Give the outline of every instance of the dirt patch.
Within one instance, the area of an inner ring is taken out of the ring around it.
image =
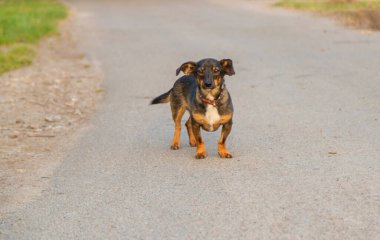
[[[356,11],[338,12],[334,14],[334,17],[345,24],[346,25],[353,27],[362,29],[375,30],[379,31],[380,29],[380,10],[362,10],[360,11]]]
[[[0,216],[14,210],[19,206],[39,195],[47,185],[50,177],[64,155],[64,149],[75,141],[77,130],[85,124],[93,113],[103,94],[101,83],[103,76],[98,66],[92,62],[78,49],[73,36],[70,32],[71,27],[75,18],[75,14],[71,14],[70,18],[60,26],[60,35],[43,40],[36,49],[38,55],[33,64],[29,67],[8,73],[0,76],[0,203]]]
[[[317,0],[309,1],[285,0],[281,0],[283,1],[278,1],[273,4],[275,6],[284,7],[292,9],[309,11],[314,12],[320,15],[331,17],[348,26],[360,29],[371,30],[380,30],[380,2],[377,0],[331,0]]]

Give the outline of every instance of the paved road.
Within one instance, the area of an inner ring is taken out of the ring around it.
[[[78,143],[55,172],[50,187],[32,202],[1,221],[1,239],[380,239],[380,36],[376,34],[369,35],[339,27],[330,21],[299,13],[255,7],[247,9],[236,2],[230,5],[199,1],[120,1],[98,0],[76,1],[71,2],[77,10],[77,30],[81,44],[91,56],[99,60],[105,70],[107,95],[104,105]],[[235,158],[231,160],[220,160],[216,153],[217,133],[205,134],[208,158],[204,160],[194,160],[194,152],[183,135],[183,149],[172,152],[169,147],[173,131],[168,105],[148,106],[149,99],[169,89],[175,80],[174,71],[183,61],[200,59],[204,57],[233,58],[235,65],[236,75],[227,79],[227,85],[232,95],[236,111],[234,128],[228,143]]]

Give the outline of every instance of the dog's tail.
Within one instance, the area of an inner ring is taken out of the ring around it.
[[[170,100],[170,96],[172,89],[169,90],[169,91],[153,99],[151,102],[152,106],[153,104],[168,103]]]

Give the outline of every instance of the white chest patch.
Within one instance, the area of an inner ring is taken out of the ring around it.
[[[217,108],[211,105],[208,105],[206,111],[205,118],[207,122],[210,126],[210,130],[212,131],[214,130],[213,127],[214,123],[219,121],[220,120],[220,116],[218,112]]]

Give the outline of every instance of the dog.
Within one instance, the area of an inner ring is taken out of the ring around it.
[[[219,61],[211,58],[207,58],[197,62],[189,61],[182,64],[176,71],[177,77],[181,71],[186,74],[177,80],[169,91],[153,99],[150,104],[170,103],[172,115],[175,125],[175,129],[171,149],[178,150],[180,146],[181,120],[186,110],[191,114],[185,125],[188,133],[190,146],[196,147],[196,153],[195,158],[202,159],[206,157],[206,149],[201,134],[200,128],[206,131],[212,132],[217,130],[222,125],[221,135],[218,144],[218,153],[221,158],[232,158],[232,156],[226,147],[226,140],[232,129],[233,106],[231,97],[225,85],[224,75],[231,76],[235,74],[232,59],[223,59]]]

